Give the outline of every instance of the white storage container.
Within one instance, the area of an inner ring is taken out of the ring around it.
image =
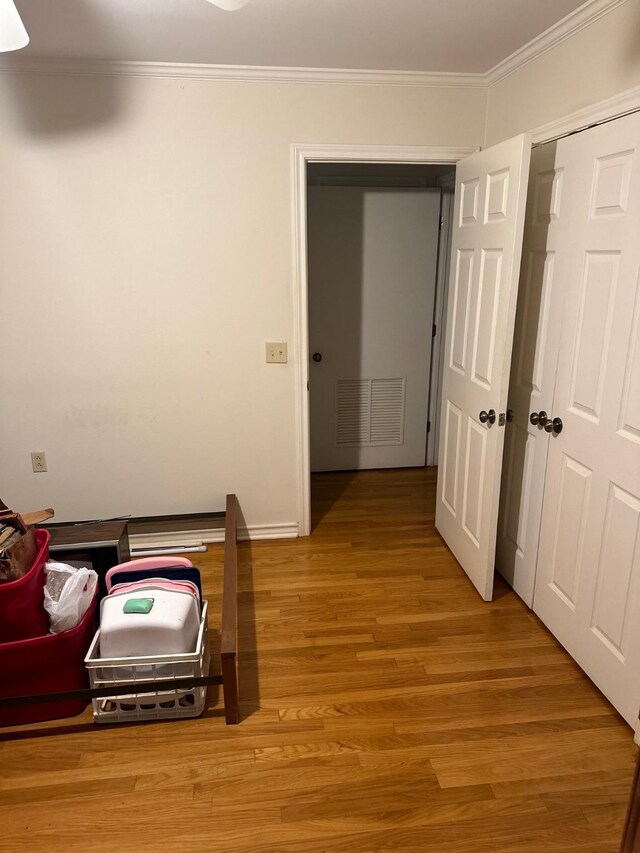
[[[100,642],[99,655],[104,658],[119,658],[135,656],[182,654],[194,649],[200,623],[199,602],[191,593],[179,590],[173,590],[151,584],[133,591],[113,592],[102,600],[101,607]]]
[[[196,642],[188,653],[146,656],[111,658],[100,657],[101,629],[97,631],[85,659],[91,688],[102,688],[132,683],[153,691],[153,684],[167,679],[205,676],[209,674],[210,657],[207,622],[207,602],[203,601],[202,615]],[[99,698],[92,701],[94,720],[99,723],[120,722],[197,717],[204,711],[207,690],[205,686],[199,687],[141,694],[135,692],[122,696]]]

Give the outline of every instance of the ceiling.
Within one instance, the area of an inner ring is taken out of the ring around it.
[[[583,4],[585,0],[253,0],[236,12],[224,12],[204,0],[15,0],[31,40],[20,56],[51,58],[316,68],[388,70],[430,72],[483,73]]]

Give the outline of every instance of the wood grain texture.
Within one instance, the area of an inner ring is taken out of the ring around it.
[[[621,849],[621,853],[639,853],[640,849],[640,758],[639,756],[634,776],[623,836]]]
[[[630,729],[529,610],[499,581],[494,603],[483,603],[434,529],[435,469],[316,475],[313,486],[314,532],[307,540],[242,543],[238,546],[238,631],[241,725],[226,727],[220,688],[211,687],[206,715],[197,720],[94,728],[88,712],[78,718],[0,731],[0,851],[87,853],[127,849],[142,853],[164,853],[171,849],[253,853],[366,853],[377,851],[440,853],[618,853],[637,754]],[[222,544],[198,558],[210,607],[212,659],[219,660],[223,561]]]
[[[238,672],[238,599],[237,595],[238,583],[237,527],[238,505],[235,494],[229,494],[226,498],[224,562],[221,625],[220,658],[226,724],[237,724],[240,718]]]

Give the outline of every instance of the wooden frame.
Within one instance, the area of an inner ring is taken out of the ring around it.
[[[621,853],[639,853],[640,849],[640,754],[637,760],[636,769],[632,786],[631,793],[620,852]]]
[[[235,494],[229,494],[226,499],[224,564],[221,635],[221,651],[220,655],[225,718],[227,724],[237,724],[239,720],[238,657],[237,634],[237,529],[238,504]]]
[[[226,496],[224,562],[221,628],[221,675],[208,675],[200,677],[169,679],[153,684],[153,690],[145,691],[150,693],[218,684],[222,685],[226,724],[237,724],[240,720],[239,702],[237,626],[238,620],[237,589],[238,502],[234,493]],[[116,687],[91,688],[60,692],[6,697],[0,697],[0,708],[42,704],[63,701],[84,700],[88,703],[93,699],[133,693],[144,694],[140,689],[140,684],[123,684]]]

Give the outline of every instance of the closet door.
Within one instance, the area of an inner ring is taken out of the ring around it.
[[[559,156],[575,169],[580,178],[571,189],[570,232],[565,239],[566,269],[563,279],[565,302],[552,416],[540,539],[534,610],[630,724],[636,724],[640,707],[640,460],[640,182],[640,115],[634,114],[557,142]]]
[[[566,197],[571,195],[571,181],[574,176],[570,163],[559,160],[556,143],[549,143],[532,150],[517,309],[508,402],[509,418],[506,428],[496,558],[496,568],[530,608],[533,604],[534,589],[549,435],[544,429],[544,415],[551,412],[555,383],[564,279],[562,247],[569,236]]]
[[[457,167],[443,380],[436,515],[436,527],[485,601],[492,599],[497,524],[505,418],[530,154],[530,137],[524,134],[461,160]]]

